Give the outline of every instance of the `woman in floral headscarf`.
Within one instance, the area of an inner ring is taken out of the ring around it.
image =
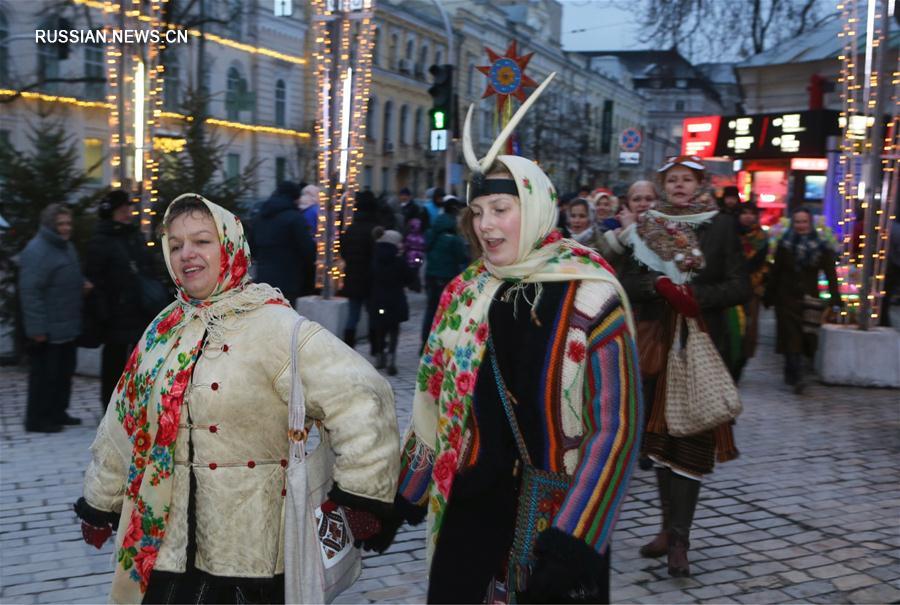
[[[556,193],[547,177],[531,159],[505,155],[486,162],[487,177],[473,177],[463,229],[474,236],[482,256],[445,288],[421,359],[413,407],[413,420],[404,444],[398,503],[412,522],[428,514],[429,602],[475,603],[515,597],[522,602],[559,602],[577,600],[608,603],[609,539],[636,460],[642,416],[631,316],[622,288],[598,253],[561,235],[556,229]],[[538,540],[529,557],[533,564],[531,573],[516,563],[510,549],[515,532],[527,529],[516,523],[516,501],[524,463],[502,401],[511,401],[533,467],[566,475],[568,487],[537,503],[545,516],[537,522]]]
[[[779,240],[765,296],[765,306],[775,306],[777,325],[776,351],[785,355],[784,375],[786,384],[793,386],[796,393],[801,394],[806,387],[805,366],[811,365],[818,346],[818,326],[806,321],[810,312],[821,317],[827,306],[825,301],[820,301],[818,283],[820,273],[824,274],[827,279],[833,313],[839,311],[841,305],[835,266],[836,260],[834,251],[819,237],[810,212],[807,208],[797,208],[792,214],[790,227]]]
[[[248,281],[249,251],[239,219],[201,196],[187,194],[176,199],[167,210],[162,238],[163,255],[180,296],[152,321],[129,360],[91,447],[93,459],[85,475],[84,496],[76,504],[85,540],[99,549],[116,527],[115,567],[110,600],[117,603],[276,603],[284,601],[282,514],[288,450],[287,423],[291,384],[291,337],[298,318],[277,289]],[[299,332],[297,359],[309,417],[322,421],[337,455],[331,501],[347,507],[355,538],[366,540],[370,536],[353,525],[373,527],[389,515],[396,483],[398,439],[392,394],[388,385],[366,361],[313,321],[304,321]]]
[[[698,498],[701,478],[712,471],[715,460],[725,461],[737,456],[730,425],[689,437],[674,437],[668,433],[665,421],[665,363],[673,338],[675,323],[679,316],[701,317],[710,337],[724,357],[727,344],[725,309],[746,302],[751,293],[745,264],[732,218],[718,214],[714,199],[703,188],[705,168],[701,160],[693,155],[669,159],[658,171],[664,193],[657,206],[638,217],[637,227],[629,232],[628,239],[632,251],[620,272],[622,283],[634,304],[642,344],[659,343],[659,350],[641,351],[644,397],[650,409],[642,452],[655,462],[662,513],[662,529],[652,542],[641,548],[641,555],[647,557],[668,556],[668,572],[674,576],[686,576],[690,574],[687,556],[690,529]]]

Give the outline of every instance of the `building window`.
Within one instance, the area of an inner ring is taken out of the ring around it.
[[[389,54],[388,58],[389,62],[388,69],[397,69],[397,56],[399,40],[397,34],[392,34],[390,40],[389,50]]]
[[[243,16],[243,4],[242,0],[230,0],[228,3],[228,12],[226,29],[227,35],[236,40],[240,40],[242,36]]]
[[[685,102],[682,100],[677,100],[675,103],[675,111],[684,111],[685,107]]]
[[[368,101],[367,105],[366,124],[366,137],[371,140],[376,140],[377,126],[376,122],[377,110],[377,100],[375,97],[371,97]]]
[[[381,179],[382,191],[386,192],[390,191],[389,183],[390,177],[390,169],[387,167],[383,167],[381,171],[382,175],[381,174]]]
[[[87,44],[85,47],[84,57],[85,61],[85,77],[98,79],[102,81],[85,82],[85,94],[87,99],[92,100],[102,100],[105,95],[105,76],[104,53],[102,45],[98,44]]]
[[[55,45],[47,44],[40,44],[38,51],[38,79],[43,84],[42,89],[50,91],[54,91],[58,89],[58,83],[55,82],[47,83],[47,80],[55,79],[59,78],[59,50]],[[55,28],[56,24],[55,20],[46,20],[40,25],[40,29],[50,30]]]
[[[0,84],[6,83],[10,81],[9,66],[9,51],[7,45],[6,39],[9,34],[9,29],[8,22],[4,14],[0,11]]]
[[[163,98],[164,108],[168,111],[178,111],[180,108],[180,72],[177,54],[170,48],[165,53],[163,79],[164,85]]]
[[[688,83],[686,79],[677,79],[676,82],[676,87],[679,88],[683,88],[681,89],[687,88]]]
[[[408,144],[409,140],[407,131],[408,127],[408,112],[409,114],[408,106],[404,105],[400,109],[399,126],[399,133],[398,138],[401,145]]]
[[[487,140],[493,138],[492,112],[488,111],[482,111],[482,127],[481,136],[482,140]]]
[[[443,64],[443,56],[442,51],[443,50],[439,49],[435,51],[435,64],[439,65]]]
[[[226,157],[226,179],[230,181],[235,181],[239,178],[240,172],[240,155],[236,153],[228,153]]]
[[[241,96],[241,87],[242,79],[238,71],[235,67],[230,67],[227,73],[227,89],[225,102],[226,104],[226,115],[229,120],[239,120]]]
[[[91,184],[100,184],[103,180],[103,147],[102,140],[98,138],[86,138],[84,141],[84,169],[88,179]]]
[[[286,158],[282,157],[276,157],[275,164],[275,176],[276,186],[282,182],[286,180],[286,174],[287,162]]]
[[[274,4],[273,9],[275,16],[283,16],[290,17],[293,13],[293,4],[292,0],[274,0]]]
[[[276,83],[275,90],[275,122],[276,126],[283,127],[286,125],[286,86],[283,80],[279,79]]]
[[[376,27],[372,44],[372,66],[376,67],[380,66],[380,57],[379,57],[381,37],[381,30]]]
[[[365,165],[363,172],[363,190],[371,190],[373,185],[373,167],[369,165]]]
[[[476,68],[475,63],[470,63],[468,70],[468,78],[466,90],[468,96],[473,96],[475,76],[477,72]]]
[[[414,47],[415,43],[413,39],[407,40],[405,56],[406,60],[412,61],[414,57]]]
[[[424,142],[423,120],[423,108],[417,108],[415,112],[414,123],[414,145],[418,147]]]
[[[393,105],[391,101],[385,102],[383,122],[383,134],[382,138],[385,144],[392,141],[391,131],[392,127],[392,113]]]
[[[424,75],[425,71],[429,68],[428,61],[428,50],[429,50],[427,46],[422,46],[420,50],[419,57],[419,63],[415,72],[420,75]]]

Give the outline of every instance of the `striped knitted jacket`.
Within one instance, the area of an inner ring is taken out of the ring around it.
[[[545,470],[564,471],[572,477],[570,488],[555,517],[553,527],[582,540],[600,552],[605,551],[637,457],[643,423],[640,381],[634,337],[629,333],[624,309],[613,286],[602,282],[573,282],[568,289],[555,321],[542,374],[544,435],[545,450],[538,464]],[[404,449],[399,492],[410,503],[425,507],[434,478],[429,456],[421,456],[422,445],[411,431]],[[474,425],[474,415],[469,415],[472,420],[463,437],[466,446],[460,462],[462,469],[472,465],[479,449],[478,427]]]

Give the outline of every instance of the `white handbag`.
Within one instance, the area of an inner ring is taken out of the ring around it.
[[[333,483],[334,454],[326,429],[319,427],[320,443],[310,455],[305,454],[307,437],[304,396],[297,369],[297,349],[299,328],[306,318],[301,317],[294,327],[291,348],[292,358],[291,365],[292,379],[288,434],[290,445],[289,462],[286,472],[286,491],[284,515],[284,549],[285,599],[288,604],[330,603],[342,592],[356,581],[361,573],[361,551],[353,545],[354,541],[346,516],[340,506],[329,514],[320,509]]]
[[[672,436],[681,437],[695,435],[714,428],[737,417],[743,411],[737,388],[717,349],[707,334],[700,327],[695,319],[685,317],[688,333],[685,345],[681,346],[682,320],[679,316],[667,364],[665,417],[668,431]]]

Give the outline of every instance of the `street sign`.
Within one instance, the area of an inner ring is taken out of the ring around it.
[[[447,148],[448,130],[444,129],[444,130],[431,130],[430,147],[430,151],[445,151]]]
[[[636,165],[640,164],[640,152],[633,152],[621,151],[619,154],[619,163],[623,165]]]
[[[631,152],[636,152],[640,149],[642,141],[642,137],[639,130],[632,128],[626,128],[620,135],[619,144],[622,151]]]

